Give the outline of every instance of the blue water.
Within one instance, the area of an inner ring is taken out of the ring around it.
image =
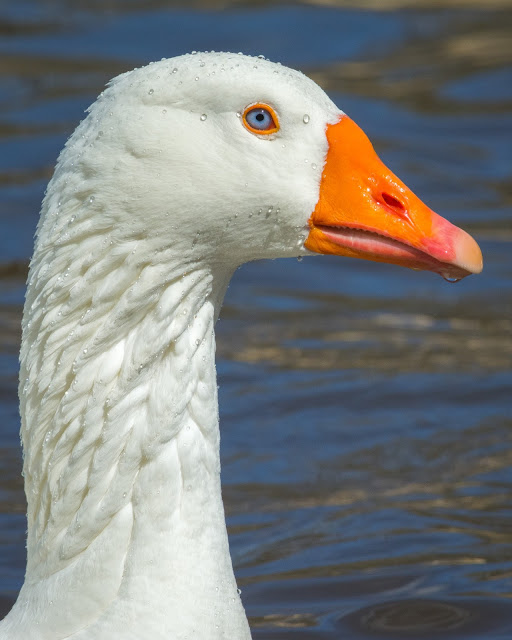
[[[427,9],[389,9],[383,0],[380,11],[357,9],[361,4],[200,3],[126,2],[39,2],[27,0],[0,7],[0,569],[0,593],[7,608],[23,582],[25,521],[17,406],[17,356],[25,277],[43,192],[62,144],[111,76],[147,62],[193,50],[231,50],[263,55],[303,70],[323,86],[337,104],[367,130],[383,160],[435,210],[472,233],[484,250],[485,272],[452,286],[431,274],[347,259],[318,258],[245,264],[234,276],[218,328],[218,341],[224,494],[235,570],[256,639],[413,638],[503,639],[512,637],[512,413],[511,408],[512,360],[512,145],[512,10],[508,7],[471,10],[462,3],[402,3]]]

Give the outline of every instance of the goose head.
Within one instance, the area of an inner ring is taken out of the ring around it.
[[[306,255],[314,252],[356,257],[434,271],[454,280],[482,270],[481,252],[472,238],[430,210],[380,161],[363,131],[329,99],[315,83],[301,73],[260,58],[220,53],[205,53],[164,60],[117,77],[98,100],[63,155],[53,184],[60,200],[67,194],[76,204],[67,211],[87,207],[86,216],[102,227],[110,226],[110,239],[117,244],[134,237],[147,241],[148,251],[172,248],[184,263],[208,262],[236,266],[253,259]]]

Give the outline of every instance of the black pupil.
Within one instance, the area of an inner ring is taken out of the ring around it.
[[[259,120],[257,121],[262,122],[264,119],[264,114],[260,112],[256,116],[256,120]]]

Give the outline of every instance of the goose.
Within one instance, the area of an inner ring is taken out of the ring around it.
[[[306,75],[259,57],[212,52],[165,59],[116,77],[94,103],[62,151],[43,202],[28,279],[21,350],[20,406],[28,528],[26,577],[15,605],[0,625],[1,640],[161,640],[248,640],[251,634],[233,572],[221,493],[214,327],[231,275],[242,263],[256,259],[325,254],[354,257],[436,272],[451,280],[482,270],[482,253],[473,238],[430,210],[380,161],[363,131]]]

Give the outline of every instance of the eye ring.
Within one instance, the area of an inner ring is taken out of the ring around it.
[[[262,103],[255,103],[246,107],[242,116],[242,121],[246,129],[250,132],[260,136],[273,134],[279,131],[279,120],[276,113],[268,104]]]

